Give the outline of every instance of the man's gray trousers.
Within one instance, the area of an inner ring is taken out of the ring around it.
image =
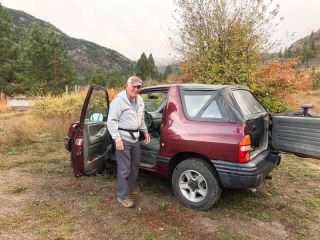
[[[123,199],[128,199],[135,186],[138,175],[140,162],[140,145],[139,141],[133,143],[122,139],[124,146],[124,150],[116,150],[115,154],[117,163],[117,182],[118,186],[117,193],[118,198]]]

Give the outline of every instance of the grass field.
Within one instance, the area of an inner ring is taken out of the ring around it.
[[[143,173],[139,176],[137,192],[133,194],[138,206],[134,209],[125,209],[120,206],[115,197],[116,183],[114,172],[91,177],[74,178],[70,167],[69,154],[64,148],[61,134],[67,130],[63,128],[58,135],[50,128],[50,124],[43,122],[30,124],[30,116],[20,113],[2,113],[0,117],[0,138],[1,142],[0,157],[0,239],[193,239],[298,239],[317,239],[320,235],[320,160],[304,159],[291,155],[283,155],[283,161],[272,174],[273,180],[266,180],[258,189],[240,190],[224,190],[220,201],[212,209],[202,212],[192,210],[182,207],[173,195],[169,181]],[[33,139],[23,135],[32,132]],[[39,127],[40,131],[32,131],[31,127]],[[9,131],[13,134],[18,134],[15,138],[8,135]]]

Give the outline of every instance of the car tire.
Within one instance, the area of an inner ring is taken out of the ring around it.
[[[175,195],[182,204],[189,208],[200,210],[204,210],[208,209],[214,205],[219,199],[221,195],[222,189],[218,176],[213,167],[207,162],[201,159],[195,158],[190,158],[179,163],[176,167],[173,172],[172,179],[172,187]]]

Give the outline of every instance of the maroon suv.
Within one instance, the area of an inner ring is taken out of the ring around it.
[[[219,200],[223,188],[248,188],[258,186],[280,161],[280,150],[307,156],[319,157],[320,119],[308,116],[271,116],[252,94],[248,88],[243,86],[233,86],[186,84],[176,84],[172,85],[163,85],[143,88],[140,93],[145,102],[145,121],[151,135],[151,141],[148,145],[140,138],[141,150],[141,168],[150,172],[172,180],[172,187],[175,194],[180,201],[188,207],[199,209],[208,209]],[[67,148],[71,153],[71,162],[75,176],[92,175],[102,170],[107,160],[114,160],[114,147],[106,126],[109,104],[107,89],[92,84],[88,92],[79,121],[71,125],[65,143]]]

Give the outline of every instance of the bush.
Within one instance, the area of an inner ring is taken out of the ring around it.
[[[56,118],[65,119],[69,119],[78,120],[80,116],[82,108],[87,93],[87,89],[83,91],[78,93],[74,93],[64,94],[60,96],[56,96],[48,95],[44,97],[39,97],[34,100],[33,106],[31,110],[34,115],[42,118],[49,119]],[[108,89],[109,99],[110,101],[116,96],[119,91],[118,89],[114,89],[110,88],[112,89]]]
[[[261,97],[263,98],[259,98],[259,99],[265,108],[267,108],[268,111],[272,113],[278,113],[283,112],[289,110],[289,107],[286,101],[282,99],[274,99],[267,97]]]
[[[79,118],[84,101],[85,97],[85,91],[80,93],[64,94],[60,96],[54,96],[48,95],[44,97],[39,97],[35,99],[31,110],[34,115],[44,118],[75,118],[73,119]]]
[[[316,90],[320,89],[320,73],[316,73],[315,75],[315,79],[313,81],[313,89]]]

